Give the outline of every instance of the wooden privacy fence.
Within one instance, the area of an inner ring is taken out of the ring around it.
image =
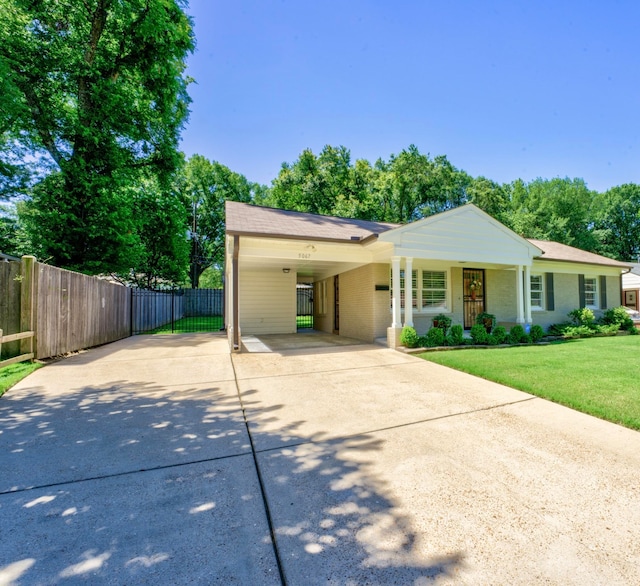
[[[0,262],[0,327],[3,331],[0,349],[2,358],[16,362],[32,358],[46,358],[114,341],[129,336],[131,332],[131,294],[128,288],[97,278],[38,263],[33,256],[24,256],[20,262]]]
[[[122,339],[130,335],[131,295],[127,287],[93,277],[46,265],[36,263],[37,285],[35,312],[37,317],[36,322],[37,358],[49,357]]]
[[[160,291],[137,289],[132,289],[132,303],[131,332],[132,334],[148,332],[182,318],[184,314],[184,297],[175,295],[175,292],[170,290],[164,291]]]
[[[223,290],[193,290],[153,291],[130,288],[101,279],[39,263],[31,256],[25,256],[20,261],[0,262],[0,362],[0,366],[32,358],[47,358],[115,341],[140,332],[150,331],[186,317],[223,316]]]

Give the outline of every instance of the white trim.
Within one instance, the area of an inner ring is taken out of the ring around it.
[[[521,324],[525,324],[524,313],[523,286],[523,265],[517,265],[516,276],[516,285],[517,307],[517,314],[516,323]]]
[[[413,277],[412,266],[413,258],[408,256],[405,260],[404,286],[405,284],[405,310],[404,312],[405,316],[404,325],[406,326],[413,327]]]
[[[533,277],[539,277],[541,286],[539,290],[537,288],[535,291],[540,293],[541,299],[540,297],[541,306],[533,305],[531,302],[531,295],[533,291],[530,287],[529,293],[530,307],[533,312],[546,311],[546,294],[545,273],[537,272],[531,272],[529,278],[530,284]]]
[[[397,256],[391,257],[392,275],[392,323],[391,327],[396,328],[400,328],[402,323],[401,314],[401,305],[400,298],[401,300],[400,277],[400,265],[401,257]]]
[[[600,290],[599,275],[589,274],[584,274],[584,280],[585,288],[584,292],[585,302],[585,308],[596,310],[600,309]],[[588,304],[586,299],[587,295],[586,284],[587,286],[587,280],[594,280],[594,289],[593,293],[594,297],[594,304]]]
[[[526,324],[532,324],[531,306],[530,299],[531,295],[530,280],[530,267],[527,265],[525,265],[524,270],[524,288],[525,292],[523,301],[524,301],[525,314]]]

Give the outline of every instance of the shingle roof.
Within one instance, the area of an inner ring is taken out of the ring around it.
[[[229,234],[333,241],[338,242],[358,242],[400,226],[396,224],[328,216],[257,206],[240,202],[226,201],[226,230]],[[556,242],[533,239],[526,239],[532,244],[543,251],[539,259],[628,268],[632,265]]]
[[[551,260],[618,267],[623,268],[630,268],[631,265],[609,258],[556,242],[531,239],[527,239],[534,245],[541,249],[544,253],[537,258],[547,260]]]
[[[226,201],[226,231],[230,234],[308,239],[351,242],[359,242],[371,236],[376,235],[396,227],[396,224],[376,222],[327,216],[256,206],[244,203]]]

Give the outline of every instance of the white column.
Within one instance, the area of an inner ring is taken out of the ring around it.
[[[524,315],[523,290],[523,266],[519,264],[516,268],[516,284],[517,306],[517,315],[516,322],[519,324],[525,324]]]
[[[400,276],[400,263],[401,257],[395,256],[391,258],[392,270],[392,323],[391,327],[395,328],[399,328],[402,326],[401,319],[401,299]]]
[[[405,260],[405,321],[404,325],[412,327],[414,326],[413,321],[412,288],[412,257],[406,257]]]
[[[532,324],[531,303],[531,291],[530,270],[530,266],[525,264],[524,271],[524,303],[526,324]]]

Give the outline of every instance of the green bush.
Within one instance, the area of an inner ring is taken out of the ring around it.
[[[536,324],[531,327],[530,332],[531,341],[535,343],[541,340],[544,336],[544,331],[542,327],[540,325]]]
[[[442,329],[445,336],[446,336],[448,330],[451,325],[451,321],[452,321],[450,317],[446,315],[441,313],[433,317],[432,321],[434,327]]]
[[[487,337],[488,335],[484,326],[480,324],[476,324],[471,327],[470,333],[471,337],[475,345],[476,344],[482,345],[487,343]]]
[[[584,338],[592,337],[596,333],[595,330],[586,325],[581,325],[577,326],[571,326],[565,327],[562,336],[567,339]]]
[[[508,336],[506,328],[503,326],[499,325],[494,328],[492,335],[496,338],[497,344],[503,344]]]
[[[450,334],[449,338],[450,338],[452,342],[450,345],[460,345],[464,344],[464,331],[463,326],[459,324],[454,324],[456,325],[451,326]]]
[[[604,325],[617,325],[620,330],[630,331],[635,329],[634,323],[624,307],[620,306],[620,307],[609,309],[605,312],[601,320]]]
[[[418,335],[415,329],[409,326],[404,326],[401,332],[400,340],[400,344],[408,348],[413,348],[417,347],[418,343]]]
[[[511,328],[509,336],[511,340],[511,344],[516,344],[521,343],[526,333],[524,329],[521,325],[516,325]]]
[[[562,322],[557,324],[553,324],[548,327],[548,334],[555,336],[563,336],[564,332],[567,327],[573,327],[573,324],[570,322]]]
[[[530,334],[525,333],[520,339],[520,343],[524,344],[528,344],[532,343],[532,339]]]
[[[440,346],[444,345],[445,338],[445,334],[444,330],[438,327],[432,327],[427,333],[427,347],[433,347]]]
[[[497,339],[493,333],[489,334],[487,334],[486,341],[486,342],[489,346],[493,346],[498,345],[498,343]]]
[[[424,348],[425,348],[428,346],[428,342],[427,337],[426,335],[422,336],[419,336],[418,340],[417,347]]]
[[[596,333],[603,335],[611,336],[616,335],[619,330],[619,324],[613,323],[615,324],[603,324],[595,326]]]
[[[595,320],[595,316],[592,310],[587,308],[579,308],[569,312],[568,316],[571,318],[573,323],[578,326],[590,326]]]

